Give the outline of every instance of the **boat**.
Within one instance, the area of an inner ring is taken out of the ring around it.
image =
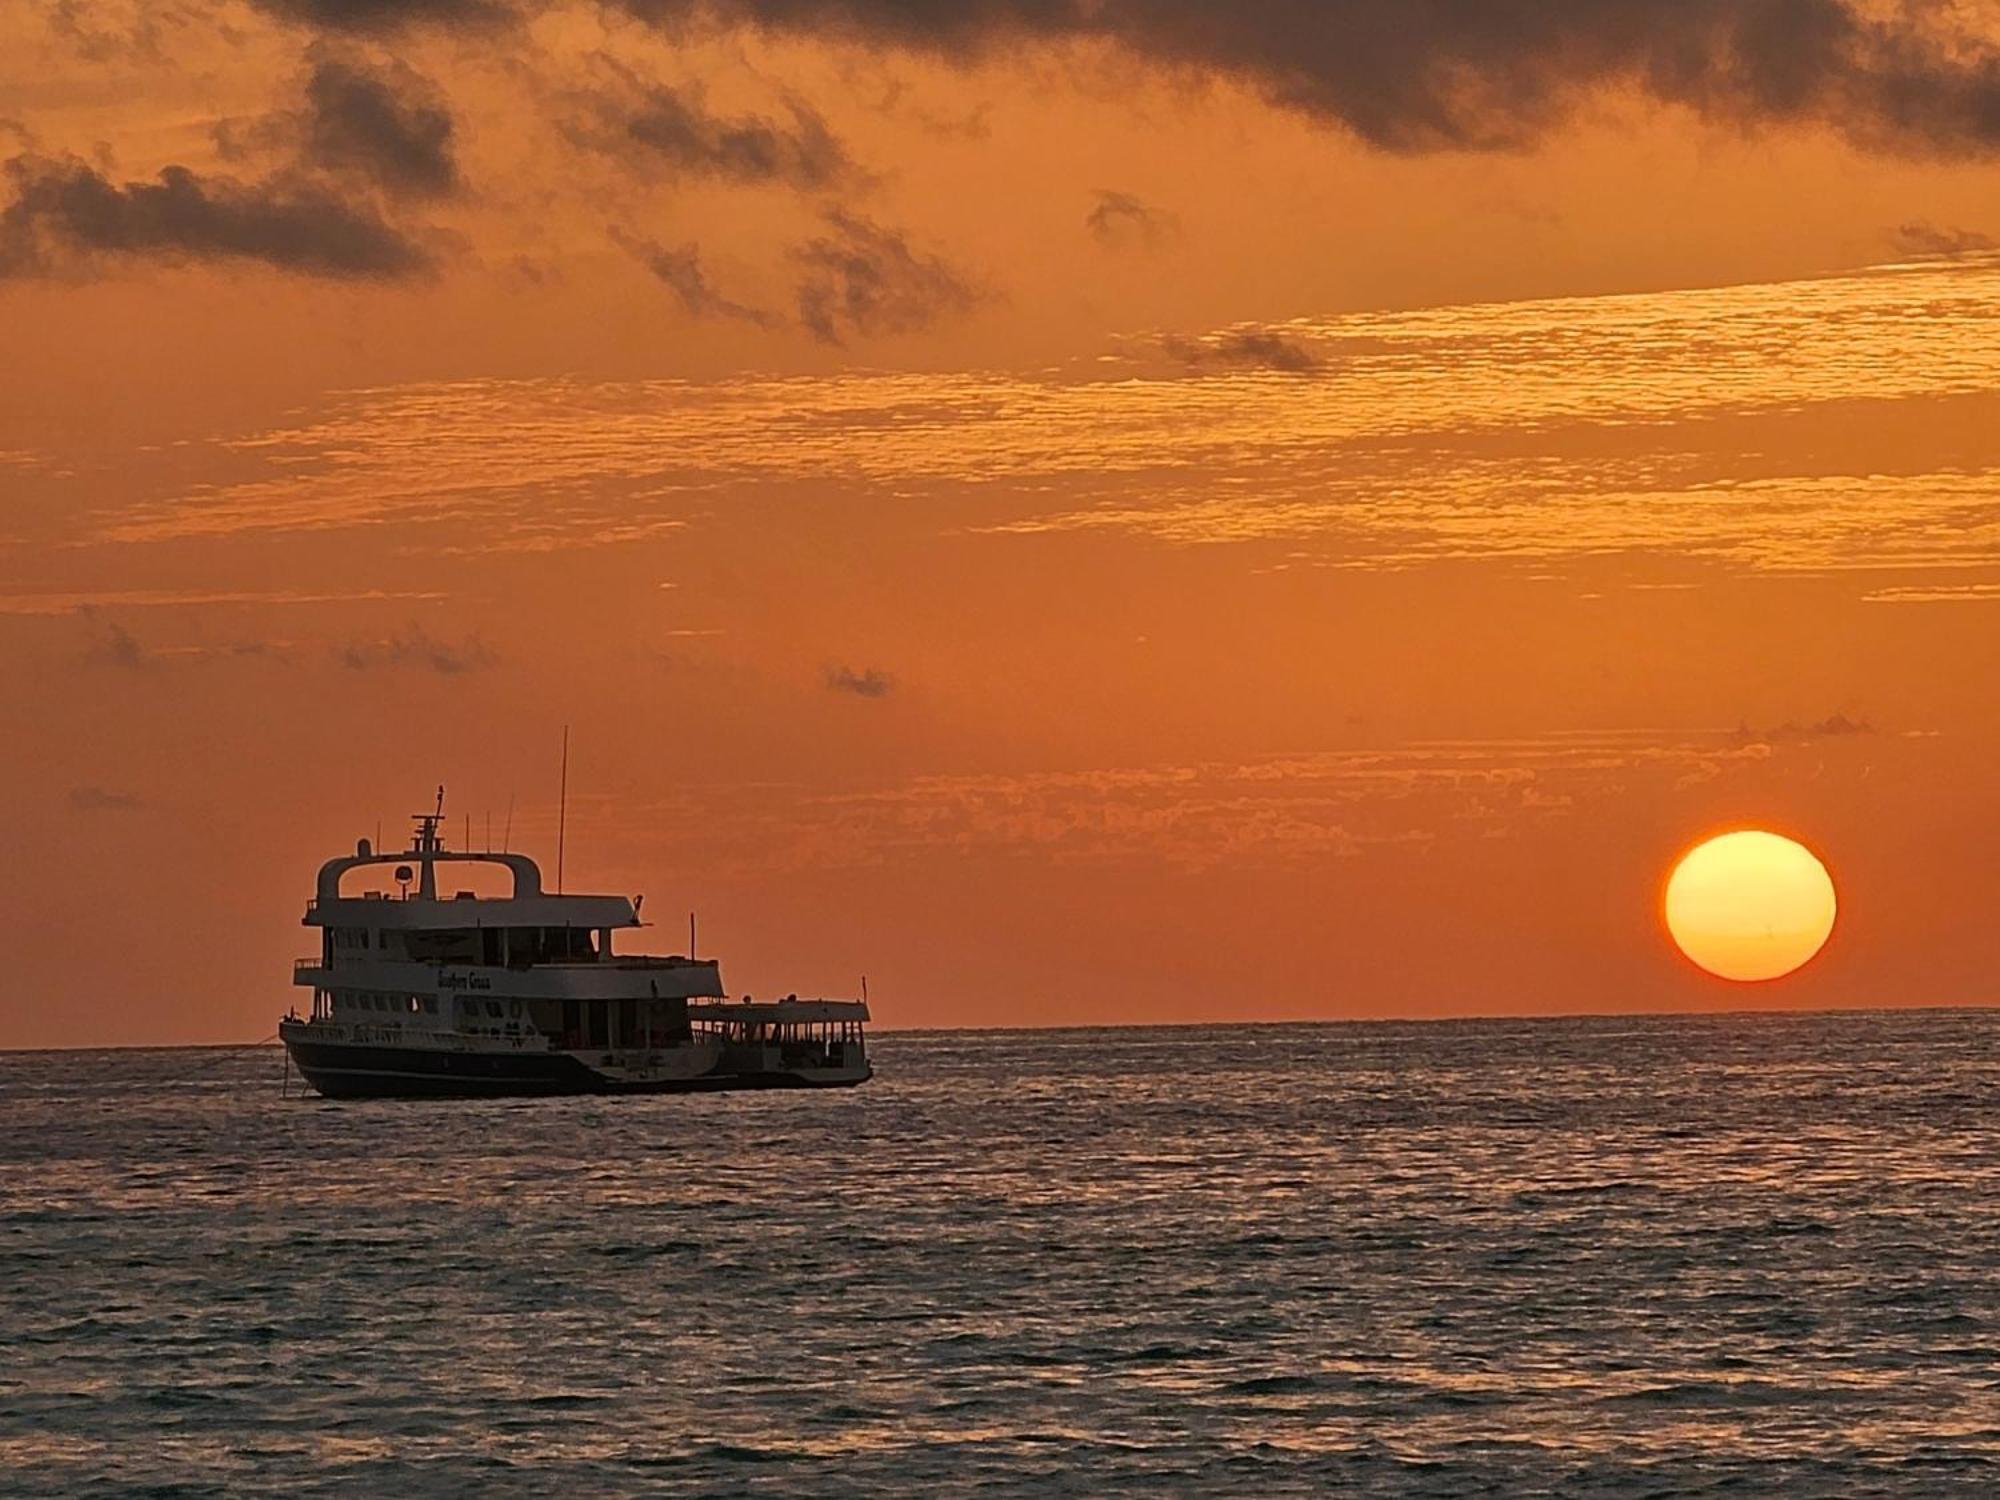
[[[296,961],[292,982],[313,992],[309,1014],[289,1013],[278,1027],[281,1043],[306,1083],[326,1098],[611,1094],[856,1086],[873,1076],[863,1035],[869,1008],[864,999],[728,999],[717,959],[618,953],[614,936],[641,926],[642,898],[547,891],[537,862],[522,853],[446,849],[442,787],[433,812],[415,815],[411,847],[397,853],[377,853],[368,840],[322,865],[302,922],[320,932],[320,953]],[[498,867],[511,876],[511,893],[492,897],[462,887],[441,895],[439,874],[468,866]],[[391,875],[398,890],[365,883],[377,871]]]

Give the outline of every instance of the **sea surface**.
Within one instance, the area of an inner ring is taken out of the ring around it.
[[[882,1035],[875,1082],[851,1093],[472,1103],[332,1103],[282,1090],[276,1049],[0,1053],[0,1491],[8,1495],[1198,1495],[1927,1496],[2000,1494],[2000,1012],[1896,1013]]]

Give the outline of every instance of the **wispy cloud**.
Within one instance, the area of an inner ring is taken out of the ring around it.
[[[940,257],[913,248],[904,234],[839,208],[824,214],[824,232],[794,247],[793,257],[802,272],[796,297],[800,321],[817,340],[840,345],[850,337],[911,332],[927,326],[942,317],[967,311],[980,299],[972,283]]]
[[[1899,251],[1907,254],[1926,255],[1953,255],[1993,251],[2000,246],[1991,236],[1979,231],[1955,227],[1940,227],[1925,220],[1903,223],[1891,234],[1891,241]]]
[[[2000,602],[2000,582],[1945,583],[1890,587],[1871,591],[1863,595],[1865,602],[1903,604],[1934,603]]]
[[[1397,851],[1413,854],[1456,843],[1516,838],[1641,797],[1712,800],[1716,786],[1777,773],[1785,757],[1804,752],[1799,742],[1744,742],[1728,731],[1630,730],[1568,733],[1266,756],[1257,759],[1016,773],[926,775],[872,789],[830,794],[779,785],[703,788],[701,795],[644,809],[647,829],[699,828],[721,846],[748,851],[732,872],[871,867],[947,850],[957,858],[1204,872],[1226,869],[1299,869]]]
[[[2000,265],[1972,257],[1782,284],[1302,319],[1257,330],[1313,352],[1338,378],[1279,380],[1255,364],[1160,378],[1158,335],[1135,336],[1108,364],[1056,374],[848,372],[825,377],[686,382],[485,381],[368,391],[337,398],[295,426],[241,440],[231,454],[268,467],[233,486],[145,501],[102,520],[103,534],[120,540],[380,524],[477,529],[484,546],[600,545],[716,517],[717,494],[804,483],[859,495],[899,488],[978,496],[978,519],[940,505],[935,523],[998,534],[1115,531],[1169,545],[1281,544],[1341,567],[1403,568],[1448,559],[1553,560],[1620,553],[1665,553],[1743,570],[1956,569],[2000,562],[2000,439],[1973,425],[1945,468],[1922,457],[1799,460],[1788,423],[1839,422],[1857,400],[1879,413],[1941,397],[2000,396],[2000,343],[1990,336]],[[1213,349],[1241,329],[1185,336]]]
[[[335,651],[335,658],[342,666],[355,671],[414,669],[455,677],[495,666],[498,655],[476,635],[457,642],[435,638],[420,626],[414,624],[386,638],[348,643]]]
[[[250,0],[255,7],[276,18],[332,33],[382,35],[427,26],[482,30],[504,26],[517,19],[517,8],[506,0]]]
[[[153,659],[133,633],[115,620],[102,619],[87,607],[80,611],[88,625],[89,637],[82,653],[83,659],[87,664],[122,671],[141,671],[152,665]]]
[[[1168,357],[1192,369],[1257,369],[1293,374],[1313,374],[1325,368],[1320,358],[1297,340],[1280,332],[1261,328],[1233,328],[1202,336],[1162,335],[1158,345]]]
[[[1876,731],[1866,719],[1853,719],[1842,713],[1836,712],[1821,719],[1802,723],[1790,720],[1761,730],[1740,725],[1730,738],[1739,743],[1778,743],[1847,738],[1872,735]]]
[[[1092,206],[1084,220],[1085,227],[1100,244],[1116,249],[1154,248],[1172,238],[1179,228],[1176,216],[1148,203],[1131,193],[1113,189],[1096,189]]]
[[[437,601],[449,597],[442,592],[369,590],[353,592],[226,590],[112,590],[104,591],[0,594],[0,615],[55,616],[102,608],[199,608],[229,606],[279,606],[388,601]]]
[[[72,810],[82,812],[125,812],[139,810],[145,806],[143,800],[134,793],[91,785],[72,787],[66,800]]]
[[[768,311],[726,297],[711,284],[697,245],[691,242],[671,248],[613,226],[610,231],[612,238],[642,262],[674,294],[688,315],[699,318],[717,317],[735,319],[767,328],[781,321]]]
[[[824,676],[825,685],[831,690],[868,699],[880,699],[889,695],[895,686],[894,680],[889,674],[873,667],[857,670],[843,664],[827,667]]]
[[[758,115],[724,115],[709,110],[699,87],[642,83],[625,70],[607,65],[611,81],[592,99],[590,121],[570,127],[570,137],[585,146],[612,155],[640,172],[669,177],[705,177],[740,185],[780,185],[806,192],[820,192],[863,176],[822,115],[799,97],[788,96],[783,100],[784,120]]]

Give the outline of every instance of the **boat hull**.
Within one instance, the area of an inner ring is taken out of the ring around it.
[[[597,1070],[571,1054],[557,1052],[460,1050],[324,1040],[288,1033],[281,1038],[305,1083],[326,1098],[441,1098],[683,1093],[754,1089],[852,1087],[866,1081],[873,1070],[719,1071],[676,1077],[620,1077]]]

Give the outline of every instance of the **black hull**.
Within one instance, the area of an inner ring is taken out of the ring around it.
[[[637,1081],[607,1077],[568,1054],[523,1052],[493,1053],[354,1044],[287,1038],[284,1045],[308,1086],[329,1099],[386,1098],[507,1097],[687,1093],[776,1088],[831,1088],[856,1086],[868,1077],[817,1080],[792,1073],[711,1073],[694,1077]]]

